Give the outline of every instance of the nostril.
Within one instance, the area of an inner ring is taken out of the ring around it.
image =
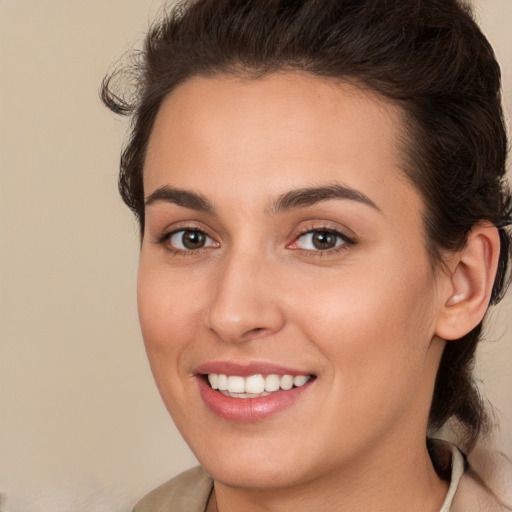
[[[255,327],[257,328],[252,328],[248,330],[242,335],[241,339],[244,340],[248,340],[252,338],[256,338],[263,337],[267,334],[273,331],[264,327]]]
[[[285,322],[283,313],[279,307],[271,301],[259,296],[260,292],[254,291],[250,296],[246,294],[240,295],[237,289],[233,290],[234,286],[228,282],[215,296],[205,315],[205,327],[216,334],[222,340],[233,343],[250,341],[257,338],[262,338],[277,332],[282,328]]]

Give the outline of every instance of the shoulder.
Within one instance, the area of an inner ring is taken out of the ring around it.
[[[468,467],[461,477],[453,502],[452,512],[512,512],[512,462],[503,453],[483,448],[477,448],[468,456]]]
[[[182,473],[158,487],[142,498],[134,507],[133,512],[203,512],[207,501],[212,489],[212,480],[204,470],[198,466]]]

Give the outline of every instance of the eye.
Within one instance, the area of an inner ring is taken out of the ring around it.
[[[183,229],[169,234],[166,238],[171,248],[180,251],[190,251],[202,249],[208,247],[216,247],[218,244],[213,240],[203,231],[195,229]]]
[[[312,251],[326,251],[339,248],[347,244],[354,243],[345,235],[337,231],[328,229],[319,229],[306,232],[298,236],[297,238],[290,248]]]

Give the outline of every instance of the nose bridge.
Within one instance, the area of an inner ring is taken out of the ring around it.
[[[272,271],[271,264],[260,251],[241,246],[232,249],[219,266],[211,301],[206,320],[208,328],[214,331],[221,339],[231,342],[238,342],[268,335],[279,330],[283,326],[284,319],[271,285],[271,277]]]

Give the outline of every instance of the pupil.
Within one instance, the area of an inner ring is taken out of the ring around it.
[[[325,231],[320,231],[313,234],[313,242],[314,246],[318,249],[329,249],[335,247],[336,243],[336,236],[332,233]]]
[[[182,238],[182,242],[184,246],[188,249],[196,249],[200,248],[204,246],[205,238],[205,234],[198,231],[185,231]]]

